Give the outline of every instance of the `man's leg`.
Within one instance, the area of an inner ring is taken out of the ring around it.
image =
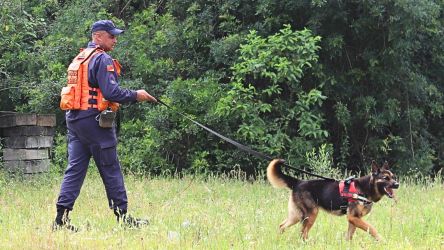
[[[57,215],[55,223],[56,226],[62,226],[69,223],[68,214],[73,208],[75,201],[79,194],[86,175],[87,169],[91,155],[88,148],[81,143],[76,135],[72,130],[68,130],[68,166],[65,172],[63,182],[62,180],[61,188],[57,203]]]
[[[84,181],[86,175],[89,162],[91,155],[89,150],[87,146],[83,145],[79,140],[73,131],[69,130],[68,133],[68,166],[65,172],[63,181],[61,185],[61,190],[57,202],[57,206],[62,206],[72,211],[75,201],[79,194]]]
[[[110,141],[108,142],[104,142],[93,151],[93,156],[105,186],[110,208],[113,209],[118,221],[122,221],[126,226],[139,227],[148,224],[148,220],[138,219],[127,215],[127,204],[128,204],[126,191],[119,161],[118,160],[115,143]]]
[[[119,162],[117,158],[116,145],[112,142],[103,142],[99,145],[95,145],[92,150],[93,156],[104,184],[110,208],[115,209],[127,210],[127,197],[126,190],[124,185],[124,181]]]

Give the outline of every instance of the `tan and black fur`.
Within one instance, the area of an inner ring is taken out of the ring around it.
[[[320,209],[336,215],[343,215],[340,208],[344,203],[344,198],[340,196],[339,189],[339,182],[332,180],[300,180],[284,174],[280,169],[280,165],[285,161],[278,159],[271,161],[267,169],[267,177],[269,181],[274,187],[281,188],[288,187],[291,191],[288,204],[288,217],[279,225],[281,233],[287,228],[299,222],[302,222],[302,228],[301,235],[304,240],[307,239],[309,230],[313,225]],[[374,161],[372,163],[372,174],[355,179],[355,185],[361,195],[365,197],[372,202],[366,204],[357,201],[349,202],[346,214],[349,226],[346,238],[351,240],[357,227],[371,234],[375,239],[380,240],[381,238],[374,227],[361,218],[369,213],[374,202],[378,201],[385,195],[393,199],[394,195],[393,190],[399,187],[398,183],[394,178],[394,174],[389,170],[387,162],[380,169]]]

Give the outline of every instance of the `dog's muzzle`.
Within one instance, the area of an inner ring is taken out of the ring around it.
[[[393,198],[394,196],[394,194],[393,189],[397,189],[399,188],[399,184],[398,182],[394,182],[392,185],[385,187],[384,188],[385,193],[386,193],[389,198]]]

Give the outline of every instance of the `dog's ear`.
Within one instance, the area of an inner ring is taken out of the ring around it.
[[[389,170],[389,165],[387,161],[385,161],[382,167],[383,170]]]
[[[377,164],[373,159],[372,161],[372,165],[371,163],[372,169],[372,173],[373,175],[377,175],[378,174],[380,170],[378,165]]]

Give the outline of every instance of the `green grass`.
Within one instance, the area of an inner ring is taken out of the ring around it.
[[[372,213],[364,218],[376,227],[384,240],[376,243],[365,231],[357,231],[353,240],[349,243],[343,239],[348,226],[344,216],[340,217],[321,212],[309,235],[308,242],[302,241],[299,236],[300,225],[295,225],[282,234],[278,234],[278,226],[286,216],[287,210],[288,191],[275,189],[264,181],[252,182],[223,178],[210,178],[206,180],[188,177],[182,179],[168,178],[141,179],[126,175],[126,180],[130,209],[134,215],[150,219],[150,225],[139,230],[121,228],[116,223],[112,211],[108,208],[103,185],[96,171],[90,171],[71,217],[73,223],[82,230],[76,234],[64,230],[53,233],[50,228],[55,215],[55,205],[62,177],[50,175],[32,180],[7,180],[5,174],[0,174],[0,249],[299,249],[444,249],[444,186],[437,182],[421,185],[411,182],[402,184],[397,194],[398,202],[385,198],[376,204]]]

